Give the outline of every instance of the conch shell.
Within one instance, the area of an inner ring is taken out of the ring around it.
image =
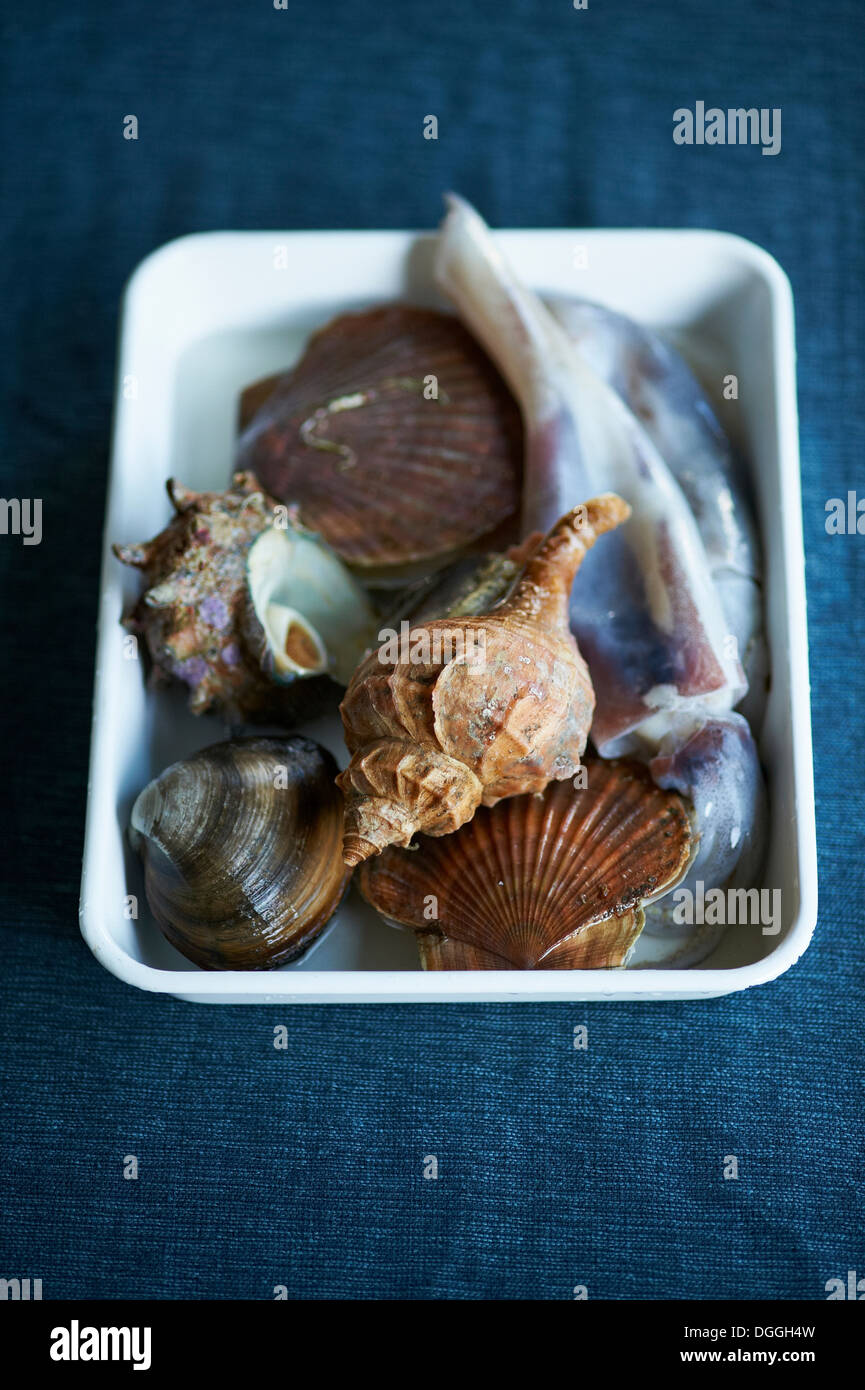
[[[407,846],[418,831],[445,836],[472,818],[479,805],[492,806],[502,798],[543,791],[549,782],[575,776],[584,750],[594,708],[594,695],[588,671],[567,623],[571,585],[584,556],[599,536],[623,522],[631,514],[628,504],[614,494],[605,494],[575,508],[557,523],[529,559],[511,594],[484,616],[434,620],[412,628],[403,641],[386,642],[359,665],[340,708],[352,762],[338,779],[346,798],[344,858],[352,866],[392,845]]]
[[[334,781],[337,766],[329,753],[311,740],[294,736],[241,738],[213,745],[169,767],[140,793],[132,809],[130,838],[144,860],[147,901],[165,937],[188,958],[205,969],[269,969],[297,960],[319,936],[338,907],[351,876],[338,855],[342,823],[342,799]]]
[[[644,923],[644,904],[668,892],[681,877],[690,856],[689,818],[678,795],[656,789],[647,770],[637,762],[590,759],[585,764],[583,784],[576,790],[566,782],[552,782],[541,796],[520,796],[478,811],[473,820],[451,835],[435,839],[421,836],[412,852],[392,847],[362,866],[358,877],[361,893],[388,921],[414,929],[424,969],[565,969],[618,968],[625,965]]]

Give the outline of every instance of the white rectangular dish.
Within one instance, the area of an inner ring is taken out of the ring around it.
[[[352,891],[320,944],[301,964],[272,972],[206,972],[187,961],[166,942],[148,915],[140,867],[125,838],[129,811],[140,788],[171,762],[226,735],[219,720],[190,716],[183,691],[147,693],[140,662],[126,655],[120,617],[137,591],[138,577],[115,561],[109,542],[141,539],[159,532],[170,516],[163,482],[172,475],[195,489],[223,489],[231,475],[238,393],[250,382],[291,365],[312,330],[343,310],[397,297],[439,306],[431,275],[432,238],[408,233],[215,233],[189,236],[157,250],[133,274],[124,299],[112,463],[106,519],[81,912],[81,932],[99,961],[116,976],[140,988],[210,1003],[689,999],[719,995],[770,980],[789,968],[808,945],[817,917],[817,880],[792,297],[786,275],[768,254],[743,239],[711,231],[538,231],[497,232],[516,273],[541,293],[579,294],[602,302],[672,336],[700,377],[728,433],[750,464],[764,547],[772,685],[763,730],[756,730],[769,783],[771,824],[765,882],[781,889],[784,919],[780,933],[766,937],[758,927],[734,927],[699,969],[423,973],[411,934],[390,928]],[[337,724],[303,729],[330,747],[342,767],[348,761]],[[721,400],[722,381],[731,372],[739,378],[739,400]]]

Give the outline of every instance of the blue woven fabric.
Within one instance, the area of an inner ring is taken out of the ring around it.
[[[569,1298],[581,1283],[593,1298],[824,1297],[825,1280],[865,1266],[862,1213],[863,769],[865,538],[825,535],[824,501],[865,483],[863,425],[862,57],[858,0],[591,2],[584,12],[564,0],[343,1],[276,10],[269,1],[212,0],[207,6],[92,0],[85,6],[6,6],[0,46],[2,389],[1,495],[44,498],[44,542],[35,547],[1,535],[6,827],[2,835],[2,1119],[0,1276],[42,1278],[45,1297],[270,1297],[277,1284],[296,1296]],[[207,1009],[138,993],[106,974],[79,939],[76,918],[85,800],[98,560],[112,398],[117,310],[123,282],[144,254],[178,234],[208,229],[432,227],[448,186],[473,198],[494,226],[706,226],[744,234],[775,254],[792,277],[796,304],[821,882],[821,915],[814,946],[775,984],[712,1002],[657,1005]],[[672,111],[695,103],[783,109],[783,151],[674,146]],[[723,1155],[739,1156],[740,1180],[722,1181]],[[139,1181],[123,1181],[123,1155],[139,1156]],[[125,114],[139,116],[139,140],[121,138]],[[589,1025],[589,1051],[573,1050],[576,1023]],[[286,1053],[271,1045],[276,1023],[291,1030]],[[438,115],[439,140],[421,138],[425,115]],[[437,1155],[439,1180],[424,1180],[422,1159]]]

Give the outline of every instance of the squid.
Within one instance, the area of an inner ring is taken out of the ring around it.
[[[574,297],[550,296],[544,300],[571,338],[584,361],[614,389],[640,423],[679,484],[695,518],[730,635],[735,639],[748,683],[748,691],[738,707],[754,728],[760,728],[765,705],[768,669],[768,653],[763,623],[762,562],[757,531],[739,464],[693,372],[679,354],[651,330],[602,305]]]
[[[631,503],[632,519],[606,539],[606,550],[589,552],[570,609],[571,626],[590,668],[597,703],[591,736],[601,757],[636,756],[646,761],[658,786],[680,791],[692,804],[697,847],[682,887],[717,887],[759,860],[764,821],[759,760],[748,722],[734,710],[748,689],[737,633],[730,630],[697,521],[680,484],[659,448],[664,436],[651,433],[597,367],[539,298],[516,278],[483,220],[467,202],[452,195],[437,245],[436,277],[465,323],[498,366],[522,410],[526,436],[522,520],[524,536],[545,531],[581,497],[614,490]],[[686,928],[676,949],[677,964],[695,964],[714,943]],[[662,899],[647,916],[647,927],[675,936],[669,899]]]

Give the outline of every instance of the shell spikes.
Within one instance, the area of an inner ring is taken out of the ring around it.
[[[169,478],[166,484],[166,489],[170,500],[177,513],[181,514],[191,508],[199,501],[201,494],[189,488],[174,478]],[[238,492],[246,489],[237,488]]]

